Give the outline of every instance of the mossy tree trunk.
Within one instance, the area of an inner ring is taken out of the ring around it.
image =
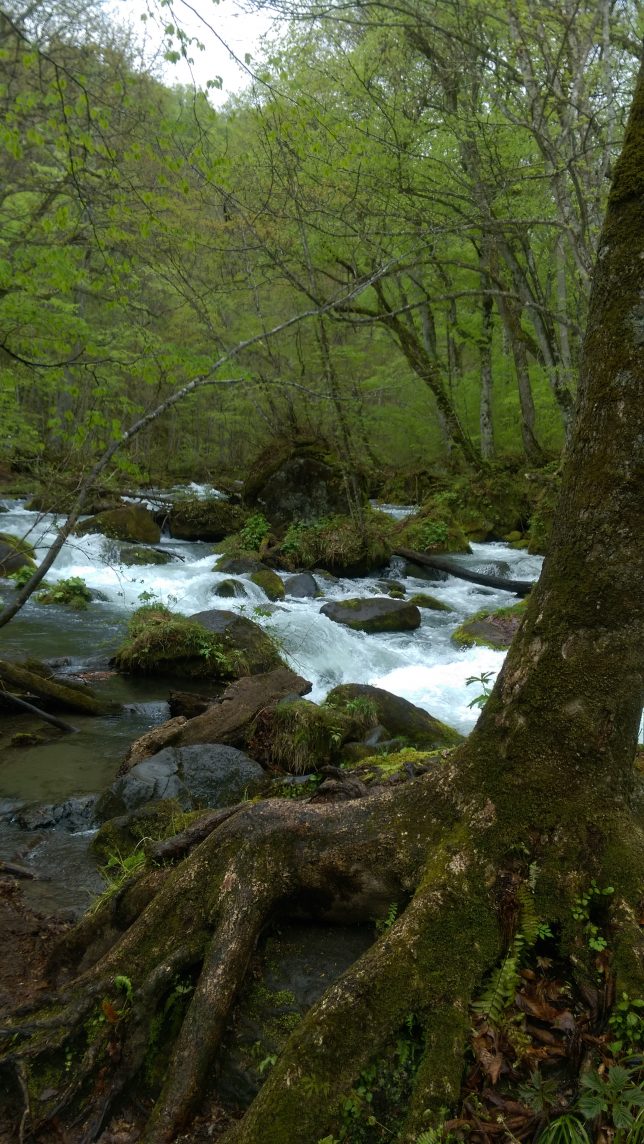
[[[149,1030],[179,971],[191,970],[196,983],[147,1132],[147,1144],[167,1144],[188,1120],[202,1090],[255,941],[267,919],[296,909],[329,920],[374,916],[393,900],[407,905],[394,923],[316,1004],[295,1030],[255,1101],[228,1138],[236,1144],[314,1144],[335,1128],[338,1102],[367,1062],[390,1044],[410,1012],[422,1029],[424,1046],[399,1141],[412,1141],[458,1095],[470,1002],[502,948],[508,877],[532,884],[536,909],[560,934],[561,949],[583,975],[586,953],[571,922],[570,905],[593,877],[611,886],[609,969],[618,988],[638,989],[642,953],[636,909],[644,839],[631,810],[634,751],[642,701],[643,657],[641,476],[644,433],[642,258],[644,251],[644,83],[640,79],[608,207],[593,288],[575,431],[570,446],[551,549],[523,621],[483,715],[468,741],[416,781],[366,799],[328,807],[274,800],[244,807],[228,818],[177,867],[152,870],[85,922],[66,944],[71,977],[55,997],[9,1019],[4,1061],[28,1094],[31,1123],[47,1132],[47,1123],[83,1123],[87,1139],[96,1138],[115,1097],[141,1068],[149,1043]],[[117,1001],[125,977],[130,1000]]]

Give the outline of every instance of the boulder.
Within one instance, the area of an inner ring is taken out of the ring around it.
[[[250,580],[264,592],[269,600],[274,601],[283,599],[285,595],[285,586],[278,574],[269,568],[266,568],[250,573]]]
[[[462,736],[456,731],[433,717],[427,712],[403,698],[376,687],[364,684],[343,684],[333,689],[326,698],[326,704],[343,708],[349,703],[355,705],[355,701],[359,699],[369,700],[373,705],[378,723],[393,737],[404,739],[409,744],[430,749],[436,749],[453,746],[462,741]]]
[[[88,830],[94,825],[96,798],[95,794],[71,798],[60,804],[30,807],[20,811],[16,817],[16,822],[22,829],[30,831],[55,829],[75,833]]]
[[[212,590],[212,594],[221,598],[241,598],[247,596],[246,590],[242,582],[232,578],[228,578],[218,583]]]
[[[349,498],[345,472],[336,460],[324,452],[317,442],[301,441],[296,443],[286,442],[280,447],[274,445],[251,466],[252,476],[247,479],[244,489],[244,502],[249,506],[260,508],[272,525],[283,526],[298,521],[316,520],[340,514],[350,514],[352,507]]]
[[[119,546],[117,558],[118,562],[125,566],[167,565],[175,561],[175,557],[170,553],[154,548],[125,544]]]
[[[484,609],[469,618],[454,631],[451,638],[454,643],[461,647],[467,647],[479,645],[499,649],[504,649],[509,647],[518,629],[525,612],[526,605],[523,601],[511,607],[494,610]]]
[[[288,577],[284,583],[285,595],[296,599],[315,598],[319,593],[319,589],[314,576],[309,572],[304,572]]]
[[[102,824],[90,843],[91,851],[100,862],[107,863],[113,855],[125,858],[141,847],[143,843],[168,837],[180,832],[193,815],[183,812],[177,800],[167,799],[145,804],[126,814],[109,819]]]
[[[450,605],[428,594],[423,593],[418,593],[410,598],[410,602],[422,609],[426,609],[445,612],[453,612],[454,610]]]
[[[320,609],[321,613],[334,621],[355,630],[373,633],[378,632],[405,631],[414,630],[420,626],[421,618],[419,609],[411,602],[382,597],[377,597],[372,599],[353,598],[341,601],[330,601]]]
[[[157,544],[161,536],[161,531],[151,512],[144,508],[133,504],[127,504],[118,508],[99,513],[76,525],[74,532],[79,536],[99,533],[113,539],[151,544]]]
[[[253,573],[265,570],[269,570],[267,565],[256,559],[251,557],[236,557],[224,555],[218,559],[213,570],[222,573],[227,573],[234,576]]]
[[[8,533],[0,533],[0,576],[5,576],[24,567],[36,568],[33,547],[25,541]]]
[[[247,672],[252,675],[262,672],[266,672],[281,665],[282,661],[274,643],[258,624],[231,611],[220,609],[209,609],[190,615],[189,620],[196,622],[213,634],[221,636],[225,647],[242,655]]]
[[[427,582],[439,582],[448,580],[448,573],[435,568],[425,567],[410,560],[404,560],[400,572],[400,574],[406,577],[411,577],[423,580]]]
[[[167,747],[153,756],[135,765],[125,774],[118,777],[109,789],[100,796],[96,805],[96,818],[104,821],[126,813],[146,804],[163,799],[174,799],[183,811],[202,807],[217,808],[235,804],[246,795],[252,795],[260,791],[265,782],[263,768],[244,753],[230,746],[219,744],[198,744],[189,746]]]
[[[172,537],[186,540],[219,541],[240,529],[243,525],[246,515],[240,506],[222,498],[186,498],[175,502],[167,516],[168,525]]]

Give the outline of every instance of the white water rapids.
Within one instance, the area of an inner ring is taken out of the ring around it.
[[[244,576],[235,577],[244,583],[246,598],[223,599],[212,594],[218,583],[231,575],[213,570],[217,558],[209,544],[163,538],[159,547],[180,557],[173,564],[126,567],[118,562],[117,546],[100,534],[69,539],[47,577],[49,584],[76,575],[105,596],[80,614],[30,601],[23,613],[4,630],[0,641],[11,655],[22,651],[49,656],[72,655],[76,661],[112,653],[119,640],[129,614],[146,600],[157,600],[186,615],[208,608],[223,608],[238,611],[261,624],[278,640],[283,656],[294,670],[313,682],[310,698],[319,702],[332,687],[345,682],[370,683],[401,695],[464,733],[472,728],[478,713],[468,705],[480,688],[465,685],[468,677],[498,671],[505,653],[485,648],[458,649],[449,637],[465,617],[484,607],[498,607],[517,601],[510,593],[484,588],[453,578],[435,583],[407,578],[404,582],[408,596],[425,591],[451,607],[451,613],[421,609],[422,626],[414,632],[379,634],[356,633],[319,614],[325,599],[287,599],[274,606],[271,616],[261,615],[267,603],[264,593]],[[517,579],[532,580],[538,577],[542,559],[498,543],[472,544],[472,555],[456,558],[468,567]],[[28,538],[41,558],[54,537],[54,518],[25,511],[18,503],[6,502],[9,510],[0,517],[2,530]],[[382,594],[373,576],[361,579],[318,580],[326,600]]]

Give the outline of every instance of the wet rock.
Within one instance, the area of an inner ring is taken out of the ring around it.
[[[422,609],[427,609],[436,611],[453,612],[454,610],[450,605],[428,594],[423,593],[419,593],[409,598],[410,602]]]
[[[174,562],[174,557],[171,553],[162,551],[158,549],[140,546],[132,546],[123,544],[119,547],[118,556],[118,562],[126,566],[166,565]]]
[[[214,570],[233,575],[240,575],[269,570],[267,565],[256,559],[249,557],[242,557],[222,556],[217,560]]]
[[[285,586],[278,574],[271,569],[268,568],[250,573],[250,580],[262,590],[270,601],[274,601],[283,599],[285,595]]]
[[[242,598],[248,595],[242,582],[231,577],[220,582],[214,587],[212,591],[215,596],[223,598]]]
[[[525,613],[526,603],[523,601],[515,605],[495,610],[483,610],[470,617],[451,634],[452,642],[461,647],[484,646],[500,649],[509,647]]]
[[[404,560],[400,574],[406,577],[410,577],[420,579],[429,582],[439,582],[448,580],[448,574],[438,569],[431,568],[420,565],[412,561]]]
[[[112,539],[153,544],[159,543],[161,531],[151,512],[144,508],[133,504],[127,504],[118,508],[99,513],[77,525],[74,531],[77,536],[100,533]]]
[[[260,711],[288,697],[304,695],[311,690],[311,683],[284,666],[272,671],[241,679],[230,685],[219,699],[202,715],[190,720],[180,731],[179,742],[183,744],[206,742],[246,744],[252,724]]]
[[[240,506],[222,498],[185,498],[174,503],[167,517],[169,529],[172,537],[185,540],[218,541],[240,529],[243,525],[246,515]]]
[[[18,537],[7,533],[0,533],[0,576],[5,576],[24,567],[35,568],[34,551],[32,546]]]
[[[314,576],[309,572],[305,572],[288,577],[284,583],[285,593],[288,596],[299,599],[306,598],[315,598],[319,592],[318,586]]]
[[[355,630],[369,632],[408,631],[420,627],[421,617],[418,608],[409,602],[382,597],[371,599],[354,598],[340,601],[330,601],[321,608],[321,613],[336,622]]]
[[[103,821],[123,814],[148,803],[162,799],[175,799],[183,811],[200,807],[217,808],[235,804],[246,794],[250,796],[259,792],[265,782],[263,769],[247,755],[233,747],[220,744],[195,744],[197,745],[165,748],[157,754],[132,767],[126,774],[119,777],[99,799],[96,806],[97,818]]]
[[[364,684],[343,684],[333,689],[326,698],[326,704],[343,707],[348,703],[355,705],[356,700],[361,699],[370,701],[377,715],[377,721],[391,736],[399,738],[412,745],[435,749],[452,746],[462,741],[462,736],[457,732],[407,700],[383,689]]]
[[[214,697],[210,697],[190,692],[170,691],[168,702],[171,717],[182,716],[189,719],[201,714],[215,701]]]
[[[276,647],[271,639],[258,624],[233,612],[221,609],[211,609],[192,614],[189,619],[197,622],[210,632],[222,636],[226,650],[232,650],[242,653],[246,670],[252,675],[268,671],[279,666],[282,662]]]
[[[95,821],[95,811],[97,796],[93,795],[87,795],[82,797],[70,798],[61,804],[30,807],[22,810],[16,815],[16,821],[21,828],[29,831],[58,829],[74,833],[91,829]]]

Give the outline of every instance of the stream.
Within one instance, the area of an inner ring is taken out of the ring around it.
[[[122,638],[130,614],[143,602],[158,601],[185,615],[209,608],[234,610],[261,624],[278,641],[284,660],[314,685],[308,698],[319,703],[333,686],[348,682],[373,684],[406,698],[465,734],[474,726],[478,712],[468,706],[481,687],[465,683],[469,677],[498,672],[505,653],[486,648],[458,649],[449,637],[464,618],[483,607],[501,607],[517,601],[514,595],[452,578],[437,582],[408,578],[403,582],[408,596],[425,591],[451,607],[450,613],[421,609],[422,626],[414,632],[375,634],[354,632],[319,614],[324,601],[383,593],[375,584],[384,574],[358,579],[318,579],[325,599],[286,599],[268,608],[264,592],[242,575],[246,597],[223,600],[212,592],[230,574],[213,571],[216,558],[209,543],[181,541],[164,536],[159,547],[176,557],[172,564],[128,567],[118,562],[118,545],[101,535],[69,539],[47,577],[47,583],[78,575],[101,596],[80,612],[31,600],[0,634],[0,656],[17,660],[27,656],[59,662],[62,673],[83,671],[98,694],[123,704],[120,713],[100,718],[67,716],[80,731],[33,746],[14,747],[9,742],[24,716],[3,716],[0,732],[0,858],[34,866],[40,878],[23,883],[30,903],[44,909],[81,909],[102,886],[100,877],[87,857],[87,832],[20,829],[15,814],[39,804],[60,804],[68,798],[96,793],[110,784],[130,741],[168,717],[167,694],[172,687],[197,690],[189,681],[118,676],[109,670],[108,662]],[[539,574],[542,559],[499,543],[472,544],[472,553],[454,558],[468,568],[514,579],[535,580]],[[41,559],[54,537],[55,518],[25,511],[22,502],[4,499],[0,530],[28,538]],[[396,580],[400,564],[395,557],[383,576]],[[377,506],[399,518],[413,508]],[[9,592],[9,582],[0,581],[0,591]]]

